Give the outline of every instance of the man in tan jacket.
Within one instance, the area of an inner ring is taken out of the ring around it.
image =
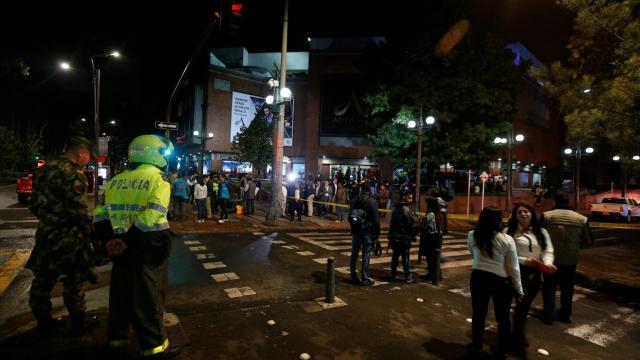
[[[575,211],[569,204],[566,196],[559,195],[556,199],[556,205],[553,210],[544,212],[542,222],[550,235],[554,250],[554,264],[557,268],[556,273],[544,275],[543,297],[544,303],[544,308],[542,320],[545,324],[552,324],[554,319],[560,321],[570,323],[570,318],[572,311],[572,301],[577,265],[581,247],[590,246],[593,242],[587,218]],[[555,313],[555,297],[556,287],[559,282],[561,297],[561,308]]]

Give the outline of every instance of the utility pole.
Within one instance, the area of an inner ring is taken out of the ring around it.
[[[416,202],[415,204],[416,212],[420,213],[420,202],[421,172],[421,162],[422,148],[423,126],[423,108],[421,103],[419,109],[418,134],[417,154],[416,171]]]
[[[507,181],[507,194],[505,207],[505,211],[509,211],[511,205],[512,189],[512,154],[513,130],[512,124],[509,129],[508,137],[507,142],[507,172],[508,176]]]
[[[101,72],[100,68],[95,66],[94,61],[92,56],[91,60],[93,73],[94,106],[94,125],[95,137],[96,151],[99,157],[99,151],[100,147],[99,142],[100,129],[99,120],[100,94],[100,82]],[[98,207],[99,198],[98,191],[99,187],[98,180],[98,175],[99,163],[96,158],[93,176],[94,206]]]
[[[284,130],[285,102],[281,101],[279,105],[279,110],[278,119],[275,125],[274,134],[275,136],[273,140],[274,150],[272,185],[271,204],[266,216],[265,222],[269,225],[276,225],[277,221],[281,214],[280,194],[282,183],[283,144]],[[281,89],[286,87],[286,69],[287,49],[288,27],[288,0],[284,0],[284,11],[281,56],[280,80],[279,87]]]

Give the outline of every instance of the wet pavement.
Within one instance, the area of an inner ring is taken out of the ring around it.
[[[387,359],[399,357],[422,359],[455,359],[464,357],[466,343],[470,342],[470,324],[471,310],[468,283],[470,267],[464,255],[457,255],[470,223],[465,219],[456,219],[449,223],[453,234],[446,240],[451,258],[443,264],[445,281],[437,288],[427,283],[386,282],[389,264],[386,253],[372,262],[371,273],[378,286],[363,287],[344,282],[346,274],[337,270],[348,266],[348,225],[317,217],[303,217],[302,223],[281,218],[275,227],[265,225],[262,204],[258,204],[255,216],[230,215],[229,223],[219,224],[214,219],[201,224],[195,222],[195,212],[189,208],[187,221],[170,223],[176,235],[169,264],[170,287],[167,296],[167,321],[170,339],[173,343],[186,345],[178,359],[297,359],[303,353],[309,353],[312,359]],[[527,331],[531,345],[528,351],[529,358],[538,358],[537,349],[547,350],[553,359],[602,359],[623,356],[629,358],[640,357],[640,317],[638,300],[619,291],[608,292],[621,287],[609,284],[620,284],[638,289],[637,234],[629,229],[596,230],[597,246],[584,250],[578,270],[582,279],[591,279],[595,290],[578,285],[575,296],[573,324],[556,323],[552,326],[543,325],[534,315],[541,306],[539,295],[534,303]],[[79,338],[68,336],[69,325],[50,340],[39,339],[33,331],[34,322],[26,302],[30,272],[20,268],[4,294],[0,295],[0,358],[105,358],[106,319],[96,331]],[[90,287],[87,296],[89,309],[105,320],[110,266],[101,267],[101,284]],[[336,294],[346,305],[325,310],[315,299],[323,299],[325,292],[326,265],[322,261],[331,256],[336,259]],[[53,291],[55,315],[65,315],[59,284]],[[495,324],[491,315],[488,319],[485,351],[495,341]],[[32,224],[17,225],[20,217],[12,213],[12,223],[0,223],[0,229],[31,228]],[[23,245],[20,237],[5,237],[1,242],[11,242],[11,246]],[[424,273],[424,263],[413,262],[417,276]],[[138,347],[135,343],[129,348],[131,357],[136,356]]]

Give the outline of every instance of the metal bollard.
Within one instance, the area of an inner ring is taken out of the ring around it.
[[[335,260],[332,256],[327,259],[326,287],[325,296],[325,303],[335,303]]]

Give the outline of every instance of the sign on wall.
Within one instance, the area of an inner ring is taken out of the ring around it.
[[[267,122],[272,125],[275,114],[271,114],[271,107],[265,103],[265,98],[237,92],[232,92],[232,109],[231,122],[230,141],[233,142],[235,137],[240,131],[243,126],[248,127],[259,112],[263,112],[267,118]],[[292,100],[285,103],[285,120],[283,146],[292,146],[293,132],[293,102]]]
[[[232,92],[232,99],[231,125],[230,134],[230,141],[233,142],[235,137],[240,131],[243,126],[248,127],[253,119],[254,119],[257,113],[262,107],[265,101],[264,97],[259,97],[247,94],[236,92]]]

